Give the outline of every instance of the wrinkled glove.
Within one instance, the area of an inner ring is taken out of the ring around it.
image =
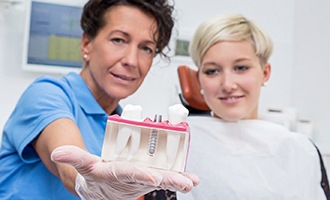
[[[64,163],[72,165],[78,172],[75,185],[75,189],[81,199],[107,199],[112,200],[127,199],[135,199],[151,191],[160,189],[184,192],[189,192],[192,188],[198,184],[199,180],[197,176],[187,173],[179,173],[171,171],[160,170],[141,166],[126,162],[105,162],[99,157],[91,154],[75,146],[66,145],[57,148],[52,152],[51,157],[52,160],[59,163]]]

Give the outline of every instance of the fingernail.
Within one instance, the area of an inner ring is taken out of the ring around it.
[[[66,155],[70,152],[66,151],[64,151],[60,149],[62,147],[58,147],[60,148],[56,148],[52,153],[51,156],[51,160],[54,161],[56,161],[53,159],[57,159],[56,160],[60,158],[61,156]]]

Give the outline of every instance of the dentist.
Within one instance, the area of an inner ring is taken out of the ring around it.
[[[119,162],[105,162],[100,158],[107,117],[111,114],[121,114],[121,109],[118,104],[120,100],[134,93],[139,87],[150,69],[154,57],[158,54],[164,55],[163,50],[168,44],[174,22],[172,16],[173,6],[169,5],[168,0],[89,0],[84,7],[81,19],[81,26],[83,30],[81,45],[81,54],[84,61],[84,65],[80,74],[70,73],[60,78],[56,78],[44,76],[39,78],[30,85],[22,95],[9,119],[5,125],[0,153],[0,199],[117,199],[135,199],[151,191],[161,189],[174,191],[189,192],[198,182],[198,178],[192,174],[185,174],[147,168]]]

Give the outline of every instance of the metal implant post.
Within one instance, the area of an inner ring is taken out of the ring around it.
[[[153,156],[156,150],[157,143],[158,137],[158,130],[156,129],[152,129],[150,133],[149,142],[148,152],[149,156]],[[162,115],[159,115],[158,117],[158,121],[157,118],[157,113],[154,118],[153,122],[161,122],[162,120]]]

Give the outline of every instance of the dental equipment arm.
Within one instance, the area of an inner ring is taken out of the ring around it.
[[[54,162],[70,164],[78,171],[75,189],[81,199],[108,199],[112,200],[129,199],[135,199],[151,191],[160,189],[184,192],[189,192],[192,188],[198,184],[199,180],[197,176],[187,173],[180,173],[169,171],[154,169],[133,164],[126,162],[105,162],[99,157],[91,154],[75,146],[67,145],[56,148],[51,154],[51,158]]]

